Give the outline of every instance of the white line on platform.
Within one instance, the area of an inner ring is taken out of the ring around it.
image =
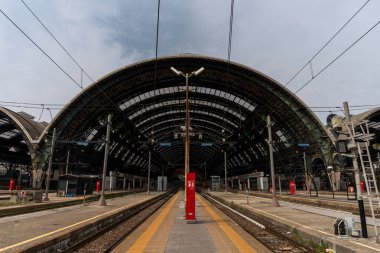
[[[94,217],[84,220],[81,221],[70,225],[47,233],[30,239],[2,248],[0,248],[0,252],[4,252],[5,251],[16,247],[22,245],[36,240],[47,236],[55,234],[59,232],[87,222],[106,215],[113,213],[126,208],[143,202],[147,200],[145,198],[144,200],[126,205],[121,207],[102,214],[94,216]]]
[[[212,199],[219,204],[223,206],[233,212],[237,214],[251,222],[260,227],[263,229],[265,229],[265,226],[250,218],[242,214],[227,206],[220,202],[208,195],[208,197]]]
[[[331,234],[324,231],[319,230],[311,228],[311,227],[298,223],[276,215],[260,210],[257,209],[249,206],[250,205],[244,204],[242,205],[244,205],[251,209],[252,209],[258,212],[264,213],[271,216],[287,221],[302,227],[308,229],[322,233],[333,237],[336,237],[336,235]],[[356,244],[370,249],[374,250],[378,252],[380,252],[380,249],[377,249],[372,247],[358,242],[352,241],[348,241],[348,242]]]

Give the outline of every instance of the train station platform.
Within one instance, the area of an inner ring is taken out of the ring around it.
[[[322,241],[329,245],[329,248],[335,249],[338,253],[366,252],[380,252],[380,244],[377,244],[374,235],[374,230],[372,218],[367,217],[368,231],[369,238],[340,237],[334,234],[334,228],[333,224],[336,218],[354,217],[356,222],[356,229],[360,229],[360,220],[358,215],[355,215],[350,212],[301,204],[293,203],[298,201],[302,203],[303,196],[292,196],[293,200],[291,202],[285,201],[279,201],[281,207],[272,207],[272,201],[267,194],[263,197],[249,195],[247,204],[247,195],[241,193],[209,192],[209,195],[230,204],[232,203],[240,208],[248,210],[263,219],[286,231],[302,240],[311,240],[316,243]],[[336,201],[338,208],[340,204]]]
[[[184,217],[184,205],[183,192],[180,192],[124,240],[113,252],[194,252],[198,253],[207,252],[270,252],[266,248],[225,215],[199,196],[196,199],[196,212],[197,222],[193,224],[186,224]],[[310,240],[316,243],[322,241],[329,247],[340,253],[365,252],[380,252],[380,244],[375,243],[373,223],[371,218],[367,217],[369,239],[362,238],[342,237],[334,235],[333,221],[337,218],[353,217],[356,221],[356,228],[360,229],[359,217],[351,212],[302,204],[304,199],[319,201],[330,197],[321,195],[315,200],[302,193],[297,196],[289,196],[285,195],[280,197],[292,198],[292,201],[280,201],[280,207],[276,208],[272,207],[269,194],[248,196],[248,205],[246,195],[242,193],[207,192],[208,194],[228,204],[232,203],[240,209],[248,210],[259,217],[258,222],[265,220],[277,226],[287,233],[295,236],[304,241]],[[157,197],[160,193],[153,192],[149,195],[142,193],[137,193],[107,200],[107,207],[98,207],[94,201],[83,205],[74,205],[0,218],[0,252],[19,252],[58,238],[64,243],[63,235],[69,234],[73,231],[90,224],[94,224],[105,217],[110,216],[121,210],[125,210],[145,201]],[[346,204],[342,195],[334,200],[336,207]],[[56,199],[52,196],[51,202],[72,201],[67,198]],[[349,201],[354,206],[356,201]],[[7,208],[1,207],[0,212]]]
[[[37,202],[29,201],[21,201],[18,203],[12,203],[9,201],[10,195],[8,191],[0,191],[0,193],[3,198],[0,198],[0,217],[4,217],[14,215],[39,211],[44,210],[57,208],[69,206],[97,201],[100,197],[100,193],[96,193],[83,196],[67,197],[63,197],[57,196],[57,192],[50,192],[48,196],[50,200],[46,201]],[[134,190],[124,191],[119,191],[105,192],[107,199],[121,197],[129,194],[133,194],[146,191],[146,189],[139,188]],[[43,192],[42,197],[44,198],[45,194]],[[15,190],[14,192],[11,194],[15,194]]]
[[[110,216],[122,210],[130,208],[149,199],[156,197],[163,193],[151,192],[151,194],[141,193],[132,194],[110,199],[107,199],[107,206],[97,206],[97,202],[91,202],[84,205],[73,205],[41,211],[39,211],[23,214],[8,216],[0,218],[0,252],[19,252],[31,248],[35,245],[40,245],[58,238],[64,243],[64,239],[59,238],[72,232],[72,231],[90,224],[94,224],[106,217]],[[62,198],[59,200],[52,197],[51,203],[63,201],[71,201],[67,198]],[[5,209],[4,207],[1,211]]]
[[[271,252],[239,226],[225,215],[198,196],[196,198],[196,223],[192,224],[186,224],[184,209],[184,192],[179,192],[174,197],[122,242],[113,252],[117,253],[126,252],[135,253],[140,252],[159,253],[157,252],[174,253],[189,253],[194,252],[199,253],[222,252],[257,252],[264,253]]]

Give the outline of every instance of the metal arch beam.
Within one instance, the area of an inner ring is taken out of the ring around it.
[[[159,95],[154,98],[148,98],[135,103],[127,108],[123,109],[128,117],[140,117],[144,113],[148,113],[157,109],[165,105],[160,104],[166,104],[167,107],[184,106],[184,102],[180,102],[184,100],[182,93],[177,93]],[[203,106],[225,111],[225,109],[229,109],[232,111],[227,113],[235,116],[240,115],[243,117],[247,117],[249,110],[243,106],[237,103],[232,103],[228,100],[224,98],[209,94],[190,92],[190,97],[191,105],[199,106]],[[230,104],[227,107],[226,104]],[[208,105],[208,103],[211,104],[213,105]],[[133,115],[138,114],[138,116]]]
[[[323,135],[324,129],[312,113],[308,110],[304,104],[289,91],[273,80],[258,72],[238,64],[228,62],[218,59],[192,55],[181,55],[183,56],[167,57],[138,63],[119,70],[105,77],[86,89],[72,101],[70,105],[64,108],[49,127],[51,128],[55,125],[59,125],[66,129],[68,133],[73,133],[80,130],[80,126],[86,124],[87,116],[96,111],[92,109],[86,110],[77,109],[80,104],[95,105],[100,104],[105,101],[101,94],[97,89],[99,87],[111,97],[117,105],[124,100],[122,99],[127,99],[126,95],[130,95],[130,99],[136,94],[140,94],[153,89],[154,77],[153,73],[156,65],[157,67],[157,86],[182,86],[172,73],[170,73],[169,66],[174,65],[180,69],[195,69],[201,66],[205,67],[207,71],[199,77],[194,78],[192,83],[195,87],[200,86],[204,86],[208,88],[225,90],[232,94],[243,95],[245,100],[253,103],[257,106],[267,105],[271,108],[263,111],[269,112],[279,110],[280,112],[289,111],[286,122],[282,122],[279,115],[274,119],[280,124],[285,125],[284,129],[295,129],[290,133],[295,140],[302,139],[302,136],[316,138]],[[144,128],[139,127],[136,132],[132,128],[128,129],[129,133],[135,133]],[[273,104],[265,103],[265,101],[275,101]],[[304,112],[298,112],[299,108],[304,109]],[[293,136],[296,132],[300,132],[298,136]],[[195,91],[194,96],[200,96]],[[229,69],[228,76],[225,70]],[[315,146],[320,147],[320,142]],[[309,123],[314,126],[308,127]],[[230,98],[224,97],[227,101]],[[259,108],[254,108],[254,112]],[[214,118],[212,122],[217,122]]]
[[[212,142],[215,144],[221,143],[222,141],[222,134],[214,129],[208,128],[207,126],[203,125],[194,124],[194,121],[192,125],[193,126],[200,131],[203,135],[202,140],[205,140],[205,142]],[[155,128],[155,139],[162,141],[169,141],[174,139],[175,140],[173,135],[174,135],[176,129],[178,133],[179,132],[182,131],[178,129],[178,125],[162,126],[163,126],[159,128]],[[171,138],[167,137],[169,136],[173,136]]]
[[[207,113],[211,114],[208,116],[217,117],[215,116],[221,117],[220,119],[225,121],[229,124],[232,124],[228,122],[231,122],[238,126],[242,120],[240,118],[233,114],[228,112],[225,112],[220,109],[202,105],[197,105],[191,104],[190,107],[190,111],[191,109],[193,115],[193,113],[199,113],[204,112],[205,114]],[[138,119],[134,118],[133,122],[134,121],[136,125],[138,125],[142,122],[147,121],[145,122],[155,121],[155,116],[160,115],[160,113],[169,112],[171,112],[182,113],[183,109],[183,106],[179,105],[166,105],[168,106],[163,106],[158,108],[154,110],[151,110],[140,115],[139,115]]]
[[[215,122],[215,124],[220,126],[224,126],[224,122],[227,122],[212,116],[214,115],[209,115],[201,114],[197,112],[191,112],[192,116],[194,119],[196,118],[208,120],[212,122]],[[155,124],[158,125],[158,124],[162,124],[162,122],[166,123],[166,120],[172,120],[173,118],[177,119],[178,118],[183,118],[183,113],[179,112],[175,112],[177,113],[172,113],[164,115],[157,116],[155,120]],[[152,122],[153,120],[149,119],[151,120],[146,121],[142,124],[138,125],[143,129],[145,129],[141,132],[146,132],[147,127],[148,128],[152,128],[153,126]],[[230,123],[229,124],[229,121],[227,125],[229,129],[236,129],[236,127]]]
[[[204,124],[205,126],[209,126],[209,128],[215,127],[220,127],[221,125],[217,122],[213,122],[207,119],[202,115],[202,118],[194,118],[193,117],[192,122],[198,122],[198,124]],[[155,123],[156,128],[158,126],[164,125],[168,122],[170,121],[174,126],[175,122],[182,122],[184,121],[184,117],[180,116],[182,117],[170,118],[166,120],[168,121],[163,121]],[[145,133],[152,129],[154,127],[151,125],[143,129],[142,128],[142,133]],[[234,128],[230,127],[223,126],[224,129],[226,130],[230,133],[232,133]],[[175,126],[179,126],[181,125],[177,125]]]
[[[21,148],[20,152],[17,152],[17,155],[12,152],[6,151],[2,151],[2,160],[6,160],[11,161],[15,163],[26,164],[31,164],[34,171],[42,167],[42,161],[37,158],[35,148],[36,150],[38,136],[40,135],[45,127],[41,124],[31,119],[25,117],[9,109],[0,106],[0,116],[7,121],[6,125],[11,125],[15,129],[17,129],[19,133],[17,135],[18,137],[8,140],[15,143],[8,143],[13,146],[17,146]],[[35,181],[32,186],[35,187]],[[24,140],[25,144],[20,141]],[[3,145],[5,144],[3,141]]]
[[[203,159],[204,159],[208,156],[212,155],[215,151],[208,148],[204,148],[196,145],[191,143],[190,148],[192,155],[189,157],[192,159],[195,157],[200,157]],[[182,154],[182,156],[184,152],[184,148],[183,145],[180,145],[176,147],[165,148],[165,149],[161,151],[162,156],[166,159],[170,159],[172,157],[176,159],[178,158],[179,154]]]

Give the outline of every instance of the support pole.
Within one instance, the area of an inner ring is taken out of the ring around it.
[[[227,155],[225,150],[224,153],[224,165],[225,181],[225,192],[227,192]]]
[[[108,161],[109,148],[110,140],[111,121],[111,114],[109,114],[107,120],[107,125],[105,149],[104,160],[103,166],[102,185],[101,196],[98,202],[98,206],[107,206],[105,195],[105,190],[106,176]]]
[[[66,167],[65,173],[67,176],[69,167],[70,155],[70,149],[69,147],[67,154]]]
[[[204,163],[205,175],[205,180],[204,178],[206,188],[207,188],[207,184],[206,186],[207,182],[207,172],[206,163]]]
[[[189,134],[189,116],[190,118],[189,111],[189,75],[187,72],[185,76],[186,80],[186,92],[185,96],[186,102],[185,100],[186,107],[185,126],[185,183],[184,181],[185,187],[185,202],[186,204],[187,196],[187,175],[189,172],[189,149],[190,145]]]
[[[49,201],[48,195],[49,189],[50,180],[50,176],[52,164],[54,151],[55,142],[56,134],[56,128],[54,128],[53,131],[52,141],[51,144],[50,155],[49,159],[48,168],[46,175],[46,185],[45,196],[43,200],[45,201]]]
[[[311,197],[311,187],[310,178],[308,177],[307,166],[306,153],[304,150],[303,153],[304,167],[305,177],[304,175],[305,181],[306,186],[307,188],[307,192],[308,190]]]
[[[280,206],[278,201],[276,197],[275,177],[274,168],[273,149],[273,145],[272,132],[271,128],[272,126],[271,118],[268,114],[267,120],[268,126],[268,141],[269,147],[270,163],[271,173],[272,191],[272,206],[274,207],[278,207]]]
[[[149,150],[149,156],[148,171],[147,186],[147,194],[150,194],[150,179],[151,163],[151,150]]]
[[[360,180],[360,175],[357,157],[358,153],[358,151],[355,144],[355,148],[351,149],[353,157],[353,165],[355,173],[355,180],[357,196],[359,211],[363,238],[368,238],[368,235],[366,221],[364,205],[363,199],[361,191]],[[346,123],[349,123],[351,120],[349,109],[348,102],[344,102],[343,104],[344,108],[345,116]]]

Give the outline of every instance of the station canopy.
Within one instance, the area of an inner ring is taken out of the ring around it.
[[[228,176],[232,176],[257,171],[269,172],[267,116],[271,116],[273,122],[272,126],[276,173],[286,173],[299,163],[298,143],[309,144],[306,153],[321,157],[328,163],[328,154],[331,150],[331,143],[321,123],[302,101],[286,88],[267,76],[255,70],[239,64],[219,59],[189,54],[185,54],[144,61],[119,69],[100,79],[85,89],[68,103],[58,114],[40,138],[40,148],[48,148],[46,144],[51,137],[54,127],[57,133],[55,164],[63,168],[69,159],[70,170],[100,174],[103,164],[107,115],[112,114],[112,127],[109,154],[109,170],[132,173],[138,175],[146,175],[149,163],[148,155],[150,150],[152,155],[152,175],[180,173],[184,168],[185,78],[172,72],[170,68],[174,67],[184,73],[190,73],[204,66],[204,70],[199,76],[192,76],[189,80],[190,118],[190,171],[203,171],[207,168],[207,175],[224,175],[224,152],[226,152]]]
[[[0,107],[0,162],[5,164],[24,165],[31,165],[31,157],[36,146],[38,139],[42,133],[46,126],[38,122],[34,121],[34,117],[24,112],[19,112],[17,113],[6,108]]]

